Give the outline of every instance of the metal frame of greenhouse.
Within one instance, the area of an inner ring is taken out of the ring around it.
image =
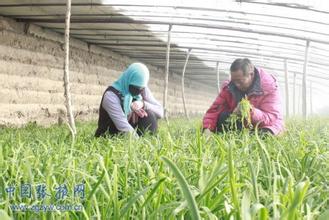
[[[165,68],[166,72],[165,78],[164,107],[166,107],[169,70],[182,75],[183,102],[185,103],[184,92],[184,77],[211,85],[219,89],[220,82],[228,77],[229,66],[234,59],[240,57],[248,57],[258,66],[275,73],[280,83],[284,84],[286,101],[286,114],[289,114],[289,91],[292,91],[294,112],[296,103],[295,92],[297,86],[302,87],[302,112],[305,117],[307,113],[307,92],[316,90],[320,92],[324,92],[329,82],[329,10],[322,10],[305,5],[281,3],[281,1],[251,0],[232,0],[230,4],[225,4],[220,1],[212,1],[214,7],[201,6],[195,2],[188,5],[181,1],[168,1],[161,3],[154,1],[135,1],[80,0],[72,2],[70,21],[70,36],[84,41],[91,45],[97,45],[152,65]],[[32,23],[64,34],[67,0],[60,0],[48,2],[33,0],[4,0],[0,5],[0,15],[13,18],[28,25]]]

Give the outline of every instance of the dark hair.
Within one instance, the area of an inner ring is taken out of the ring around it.
[[[232,63],[230,68],[230,72],[234,72],[240,70],[242,70],[243,74],[244,76],[245,74],[245,76],[249,74],[250,69],[253,69],[254,67],[250,60],[247,58],[243,58],[245,59],[238,58],[240,59],[237,59]]]

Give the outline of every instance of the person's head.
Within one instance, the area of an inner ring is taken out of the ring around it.
[[[141,87],[130,84],[129,87],[129,91],[132,96],[136,96],[141,94],[145,87]]]
[[[246,91],[249,89],[253,82],[254,76],[254,67],[250,60],[246,58],[242,59],[237,59],[232,63],[230,68],[231,76],[231,80],[236,87],[241,91]]]
[[[133,96],[135,96],[140,95],[143,90],[147,85],[149,80],[149,71],[147,67],[144,64],[140,63],[133,63],[125,70],[118,80],[114,83],[114,87],[118,89],[121,93],[125,94],[129,93]]]
[[[126,71],[125,71],[128,75],[127,79],[129,83],[129,92],[134,96],[139,95],[147,85],[149,80],[149,71],[147,67],[144,64],[140,63],[133,63],[128,67]]]
[[[133,63],[121,74],[120,78],[113,83],[112,86],[120,92],[124,97],[124,111],[127,116],[131,111],[130,106],[132,102],[133,98],[139,100],[142,98],[140,95],[143,90],[147,86],[149,79],[149,71],[147,67],[143,64],[141,63]]]

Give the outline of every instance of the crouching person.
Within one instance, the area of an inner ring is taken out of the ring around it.
[[[114,135],[120,133],[132,133],[135,137],[142,135],[146,132],[153,134],[157,131],[158,124],[157,120],[163,117],[163,108],[159,102],[154,97],[147,85],[149,80],[149,70],[143,63],[133,63],[123,72],[119,79],[106,89],[103,95],[100,105],[99,112],[98,127],[95,133],[95,137],[105,136],[107,132],[111,135]]]
[[[239,105],[240,101],[245,97],[250,101],[250,116],[252,127],[258,126],[258,131],[276,135],[283,131],[284,126],[283,121],[283,117],[281,111],[281,102],[275,77],[260,68],[255,68],[249,59],[237,59],[230,65],[231,80],[224,82],[220,92],[218,96],[206,113],[203,119],[203,128],[205,133],[208,134],[211,132],[222,132],[231,128],[227,119],[234,113],[237,115],[241,114],[241,105]],[[234,127],[239,130],[244,126],[240,124]]]

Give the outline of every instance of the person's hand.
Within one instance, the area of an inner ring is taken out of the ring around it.
[[[131,103],[131,108],[134,112],[138,113],[136,112],[140,110],[144,107],[144,103],[141,101],[135,101]]]
[[[203,132],[204,138],[205,136],[205,140],[207,143],[210,139],[212,135],[212,131],[209,129],[204,129]]]
[[[141,109],[134,111],[140,118],[143,118],[148,116],[147,112],[143,109],[141,107]]]
[[[211,130],[209,129],[204,129],[203,133],[206,137],[210,137],[212,134]]]
[[[241,104],[239,103],[235,108],[233,111],[233,113],[238,114],[236,115],[241,115]],[[251,112],[253,108],[253,105],[250,105],[249,113],[250,112]]]
[[[143,109],[144,105],[145,104],[141,101],[134,101],[133,103],[132,101],[131,108],[140,118],[146,117],[148,116],[147,112]]]
[[[239,102],[238,104],[233,111],[234,114],[240,115],[241,113],[241,107]]]

